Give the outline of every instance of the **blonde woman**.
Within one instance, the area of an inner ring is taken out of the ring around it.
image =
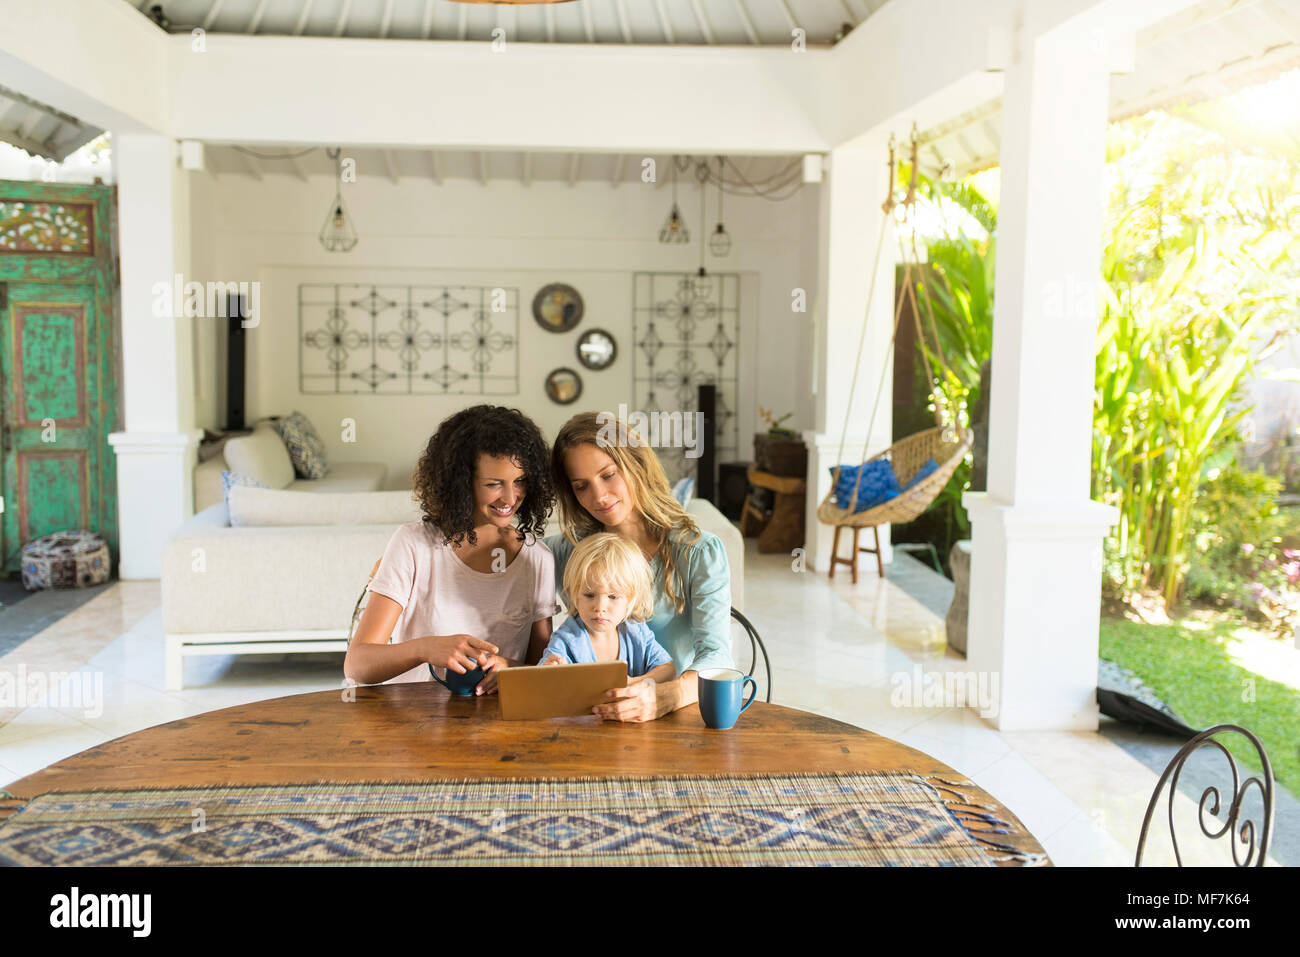
[[[606,532],[585,537],[571,553],[563,574],[564,592],[569,596],[568,619],[553,634],[543,656],[543,665],[625,661],[629,679],[646,677],[656,682],[672,682],[676,677],[675,665],[646,623],[653,611],[653,582],[650,566],[638,548],[628,539]]]
[[[609,720],[638,722],[652,720],[698,701],[697,671],[709,668],[734,668],[730,648],[730,575],[724,546],[716,536],[701,530],[673,496],[656,454],[642,438],[608,416],[590,412],[577,415],[563,426],[553,446],[551,463],[563,534],[545,539],[555,557],[556,585],[568,607],[574,596],[564,594],[565,569],[578,543],[589,535],[605,532],[621,536],[637,548],[650,565],[653,585],[652,617],[647,621],[656,639],[672,658],[678,678],[662,683],[644,679],[607,692],[608,702],[595,706],[595,713]]]

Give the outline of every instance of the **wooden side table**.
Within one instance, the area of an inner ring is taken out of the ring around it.
[[[762,553],[789,552],[804,545],[805,496],[806,484],[803,478],[779,476],[757,470],[751,465],[747,472],[748,481],[755,486],[768,489],[775,493],[775,500],[770,518],[758,536],[758,551]],[[742,523],[754,509],[747,501]]]

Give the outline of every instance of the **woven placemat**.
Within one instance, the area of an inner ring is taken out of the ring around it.
[[[1016,851],[987,838],[1006,823],[976,809],[951,807],[939,789],[914,774],[855,774],[445,781],[414,784],[331,784],[54,793],[33,798],[0,824],[0,862],[12,865],[456,864],[460,865],[784,865],[988,866]]]

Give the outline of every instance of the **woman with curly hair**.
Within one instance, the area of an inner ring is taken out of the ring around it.
[[[554,557],[538,538],[554,502],[546,445],[536,425],[517,410],[479,404],[448,417],[429,440],[414,472],[414,488],[424,512],[422,521],[401,526],[390,539],[377,572],[368,587],[369,599],[344,663],[345,676],[359,683],[429,680],[428,665],[464,674],[478,664],[487,674],[475,691],[479,694],[495,691],[498,672],[505,667],[536,663],[551,638],[551,617],[560,610],[555,598]]]
[[[555,555],[556,587],[562,594],[564,569],[579,540],[598,531],[617,534],[633,542],[650,563],[654,581],[653,614],[647,625],[672,659],[679,677],[664,683],[643,680],[606,692],[608,701],[595,707],[594,712],[609,720],[649,721],[698,701],[697,671],[710,668],[733,668],[730,633],[730,575],[725,549],[719,537],[701,530],[671,494],[669,483],[653,449],[641,437],[611,416],[590,412],[577,415],[563,426],[552,448],[551,464],[563,533],[544,540]]]

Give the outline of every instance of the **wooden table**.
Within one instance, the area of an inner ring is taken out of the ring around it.
[[[603,722],[594,716],[533,721],[501,721],[497,696],[454,698],[438,685],[420,682],[355,688],[355,701],[345,701],[343,690],[283,697],[210,712],[136,732],[74,755],[11,784],[7,790],[20,799],[56,791],[237,785],[280,785],[361,782],[407,782],[480,777],[566,777],[620,775],[906,771],[958,781],[965,777],[929,755],[852,725],[782,706],[755,702],[729,732],[705,729],[697,707],[689,706],[657,721],[641,724]],[[1015,831],[997,839],[1025,851],[1044,853],[1017,817],[986,792],[974,786],[961,789],[978,803],[991,806]]]

